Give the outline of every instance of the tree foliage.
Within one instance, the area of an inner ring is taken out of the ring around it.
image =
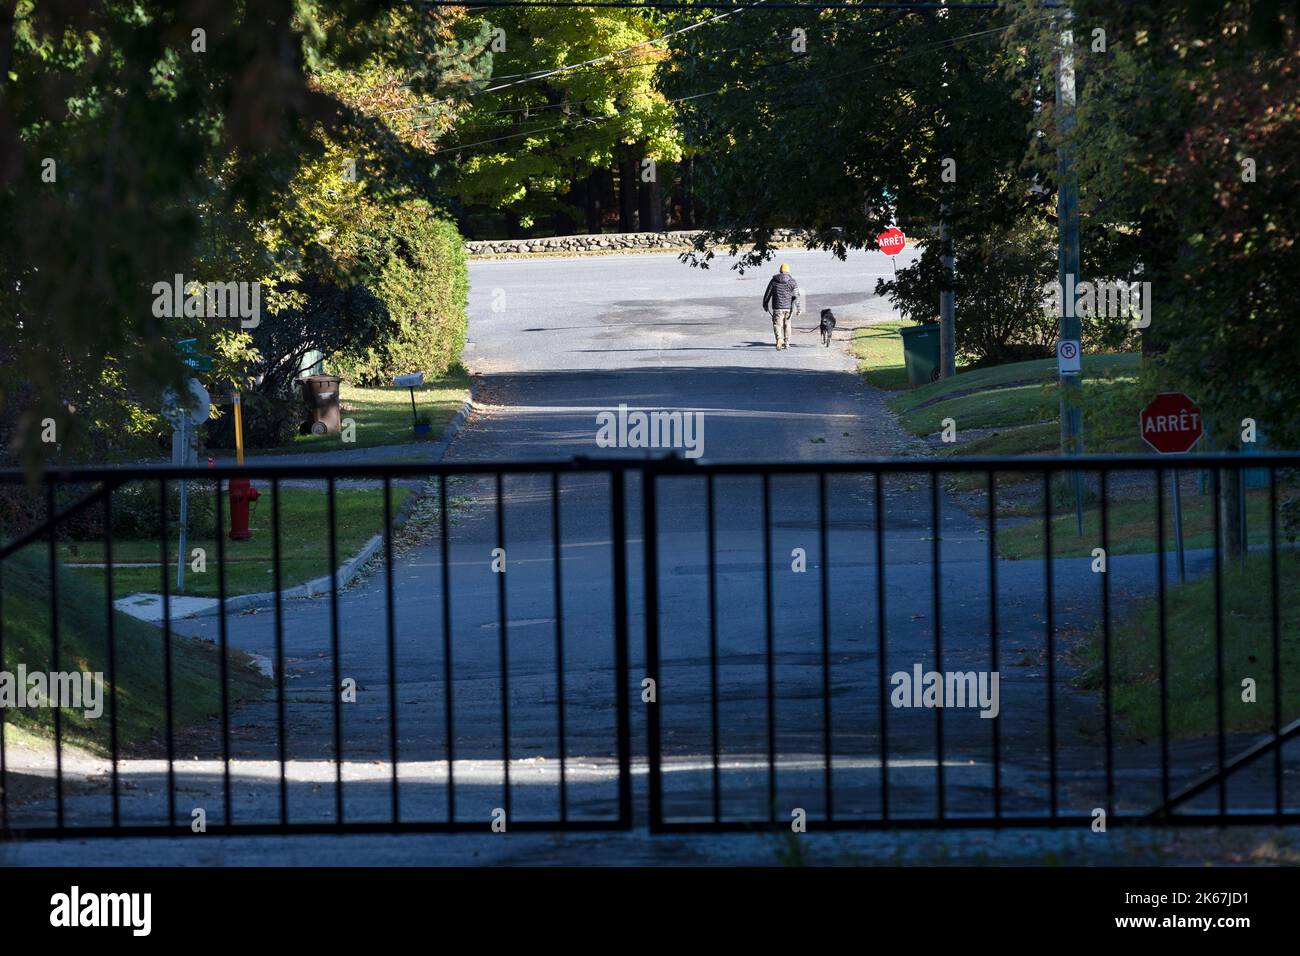
[[[911,237],[933,238],[943,205],[954,237],[971,236],[993,224],[1012,222],[1041,200],[1016,176],[1034,106],[1032,90],[1003,71],[1014,64],[996,40],[995,16],[984,12],[946,18],[895,11],[739,13],[714,30],[708,27],[682,35],[664,83],[673,96],[694,97],[680,107],[688,143],[703,158],[697,188],[712,217],[713,229],[700,241],[697,262],[708,263],[708,244],[752,245],[736,263],[742,270],[770,257],[769,239],[776,228],[810,229],[809,247],[829,249],[842,256],[848,248],[875,248],[875,235],[896,220]]]
[[[466,338],[468,282],[464,245],[453,223],[434,214],[426,205],[416,203],[378,209],[365,226],[368,232],[369,258],[376,264],[375,293],[394,329],[363,346],[341,350],[330,366],[346,378],[364,385],[391,385],[394,376],[419,370],[435,376],[444,374],[459,357]]]
[[[1300,272],[1300,205],[1293,194],[1300,175],[1300,64],[1295,7],[1273,0],[1214,4],[1191,0],[1146,6],[1099,0],[1074,4],[1079,110],[1071,138],[1079,174],[1081,210],[1087,221],[1130,232],[1156,300],[1144,346],[1171,384],[1188,390],[1208,409],[1220,431],[1220,447],[1237,444],[1242,418],[1253,417],[1278,448],[1300,445],[1300,382],[1294,374],[1300,347],[1290,329],[1292,306],[1285,292]],[[1026,54],[1044,64],[1052,38],[1041,30],[1026,30],[1018,40]],[[1042,122],[1049,142],[1061,136],[1049,111]],[[1098,30],[1104,31],[1105,47],[1097,50]],[[1024,17],[1030,4],[1018,3]]]
[[[100,0],[0,3],[0,343],[0,427],[8,444],[39,453],[40,421],[55,418],[61,443],[84,442],[91,429],[75,390],[100,381],[102,369],[114,368],[124,398],[154,406],[163,386],[178,386],[185,371],[175,352],[175,339],[197,334],[204,350],[233,354],[249,347],[244,332],[206,322],[197,330],[151,314],[152,284],[179,274],[193,281],[265,281],[291,292],[294,278],[344,288],[358,280],[349,274],[346,235],[359,203],[394,203],[428,193],[432,180],[429,147],[407,115],[367,109],[380,90],[391,101],[442,96],[482,75],[482,50],[452,36],[448,13],[388,0],[273,0],[227,5],[194,0],[121,4]],[[357,180],[340,181],[343,159],[356,159]],[[270,300],[266,322],[293,302]]]
[[[612,164],[623,146],[637,146],[639,158],[664,163],[681,159],[681,145],[673,107],[655,85],[655,74],[666,53],[663,44],[653,43],[663,31],[652,10],[610,9],[575,14],[572,10],[524,6],[467,15],[464,30],[488,30],[494,80],[466,95],[465,108],[453,139],[442,146],[440,186],[466,206],[482,205],[512,213],[525,227],[556,209],[573,181]],[[606,56],[596,64],[543,77],[539,75]]]

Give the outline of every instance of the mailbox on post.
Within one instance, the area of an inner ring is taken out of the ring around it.
[[[394,383],[396,388],[409,388],[410,392],[413,421],[413,432],[417,435],[428,434],[431,430],[431,423],[427,419],[421,419],[417,411],[414,392],[415,388],[420,387],[424,384],[424,372],[416,372],[397,376]]]

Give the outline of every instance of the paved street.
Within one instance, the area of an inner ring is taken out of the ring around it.
[[[821,553],[816,479],[804,475],[770,480],[771,552],[763,554],[762,482],[756,476],[717,479],[715,509],[717,704],[722,816],[751,821],[767,816],[767,665],[764,596],[771,589],[778,821],[797,808],[824,814],[823,755],[829,737],[837,816],[875,816],[881,811],[881,747],[888,758],[891,814],[921,816],[937,812],[936,728],[943,716],[945,811],[956,814],[989,811],[994,729],[1000,737],[1004,813],[1041,813],[1047,807],[1047,699],[1043,564],[998,561],[1000,717],[983,721],[975,710],[888,709],[886,742],[879,725],[881,675],[935,667],[933,547],[928,478],[919,474],[887,478],[884,489],[886,660],[878,654],[874,487],[868,475],[827,479],[827,552]],[[563,694],[568,814],[608,818],[616,813],[616,728],[610,482],[603,474],[574,474],[559,478],[563,658],[557,646],[550,478],[512,476],[503,480],[509,735],[503,740],[499,576],[490,568],[497,539],[495,486],[490,478],[452,480],[450,635],[444,633],[438,536],[403,551],[392,572],[395,688],[389,681],[385,574],[382,566],[340,597],[340,675],[358,683],[358,702],[342,705],[347,818],[382,821],[391,813],[389,704],[397,710],[403,819],[446,819],[449,735],[455,750],[455,818],[487,822],[505,804],[500,757],[509,744],[511,820],[552,819],[560,812],[560,699]],[[647,450],[596,447],[597,414],[616,409],[703,411],[704,461],[820,461],[906,454],[915,447],[887,411],[881,394],[863,385],[846,350],[850,327],[890,314],[869,292],[891,266],[883,255],[858,253],[842,264],[826,254],[782,252],[808,297],[791,350],[778,352],[759,302],[771,268],[740,276],[723,266],[692,271],[670,255],[473,262],[469,366],[479,379],[481,408],[450,447],[446,461],[466,462],[643,456]],[[709,569],[703,480],[665,478],[658,489],[660,687],[666,815],[696,820],[713,813]],[[289,816],[298,821],[333,819],[333,713],[329,600],[288,601],[283,607]],[[987,540],[983,524],[942,496],[940,521],[941,670],[990,670]],[[1083,814],[1104,803],[1103,746],[1095,698],[1070,688],[1070,665],[1058,652],[1056,691],[1062,811]],[[267,699],[234,714],[233,818],[238,822],[272,820],[278,812],[276,706]],[[214,821],[224,812],[216,732],[187,741],[178,774],[178,820],[200,805]],[[629,695],[638,702],[645,670],[641,487],[628,484],[630,646]],[[1096,621],[1101,583],[1084,559],[1055,567],[1057,647]],[[1159,790],[1158,748],[1155,743],[1118,753],[1119,803],[1127,811],[1151,806]],[[122,811],[127,822],[152,822],[165,814],[165,784],[157,762],[131,761]],[[1117,611],[1155,586],[1153,558],[1113,558],[1110,577]],[[230,618],[230,642],[264,657],[275,657],[275,614],[266,609]],[[645,706],[634,703],[632,731],[637,815],[645,820]],[[69,797],[73,820],[105,819],[108,803],[102,778]],[[1195,742],[1174,747],[1176,779],[1205,769],[1207,748]],[[842,325],[829,350],[808,330],[822,307],[834,308]],[[451,646],[453,736],[447,732],[444,638]],[[216,618],[179,621],[179,630],[216,640]],[[820,574],[826,570],[829,638],[823,658]],[[24,809],[34,822],[51,807],[44,800]],[[795,548],[806,553],[807,571],[791,569]],[[1192,571],[1208,567],[1208,555],[1191,554]],[[825,722],[823,686],[830,686],[830,725]]]

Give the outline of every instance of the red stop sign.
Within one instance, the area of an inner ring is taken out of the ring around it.
[[[1201,410],[1187,395],[1180,393],[1161,393],[1141,411],[1139,418],[1141,437],[1157,451],[1166,454],[1188,452],[1197,442],[1203,434]]]
[[[881,251],[888,255],[893,256],[897,255],[905,248],[906,240],[904,233],[896,227],[889,227],[877,236],[877,244]]]

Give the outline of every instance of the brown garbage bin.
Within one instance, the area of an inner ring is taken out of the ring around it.
[[[304,430],[316,435],[339,433],[341,429],[341,422],[339,396],[340,377],[329,375],[313,375],[302,379],[303,394],[308,408],[308,419],[304,425]]]

